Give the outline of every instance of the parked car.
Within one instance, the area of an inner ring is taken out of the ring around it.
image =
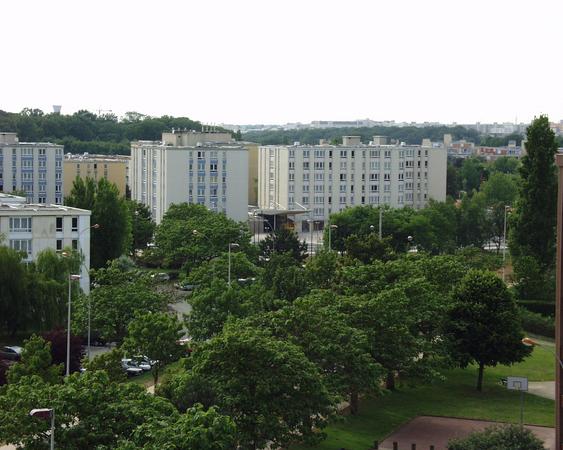
[[[151,276],[154,280],[163,282],[164,281],[169,281],[170,279],[170,278],[169,274],[163,272],[161,273],[153,273]]]
[[[128,376],[136,376],[141,374],[144,372],[142,368],[134,361],[130,359],[122,359],[121,361],[122,367],[126,372]]]
[[[21,359],[22,347],[18,346],[2,346],[4,347],[0,347],[0,359],[18,361]]]
[[[155,361],[151,361],[150,359],[145,356],[135,356],[131,358],[134,363],[144,371],[149,371],[155,363]]]
[[[176,283],[175,282],[174,287],[179,290],[186,291],[190,292],[196,289],[199,286],[185,283]]]

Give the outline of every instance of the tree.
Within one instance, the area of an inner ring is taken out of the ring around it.
[[[271,258],[274,253],[287,253],[297,261],[302,262],[307,256],[307,243],[304,241],[299,241],[298,235],[293,230],[285,228],[276,230],[259,243],[260,250],[264,258]]]
[[[249,449],[262,449],[269,443],[273,447],[287,446],[291,442],[298,440],[313,444],[323,437],[319,430],[323,428],[332,411],[330,398],[323,384],[317,367],[307,359],[300,348],[293,344],[272,338],[266,332],[247,328],[239,324],[233,324],[222,333],[201,346],[190,358],[188,371],[169,377],[162,386],[161,393],[168,397],[182,410],[200,402],[206,407],[215,405],[234,420],[237,426],[239,447]]]
[[[391,239],[387,238],[380,239],[376,233],[373,232],[366,236],[360,237],[354,234],[351,235],[345,239],[345,250],[347,255],[360,261],[365,264],[369,263],[374,259],[385,261],[393,258],[394,256],[390,243]]]
[[[104,371],[95,371],[82,374],[74,374],[66,378],[63,384],[51,385],[44,382],[37,376],[24,377],[17,383],[7,385],[0,395],[0,441],[27,448],[44,448],[49,438],[50,422],[30,417],[29,411],[39,406],[54,407],[56,411],[55,432],[58,449],[68,449],[115,448],[117,443],[130,437],[137,427],[145,423],[166,418],[173,419],[178,417],[178,413],[172,404],[163,398],[148,393],[144,387],[133,383],[112,383]]]
[[[138,249],[145,249],[152,240],[156,225],[152,219],[150,210],[147,206],[134,200],[128,200],[126,203],[129,209],[132,235],[132,240],[131,251],[133,252]]]
[[[201,286],[207,286],[211,285],[212,281],[216,279],[220,279],[226,282],[228,281],[228,274],[229,258],[227,253],[223,253],[211,260],[205,262],[191,270],[187,280],[189,284]],[[239,279],[245,279],[257,277],[258,267],[253,264],[245,253],[241,252],[231,252],[231,279],[234,282]]]
[[[514,176],[500,172],[495,172],[490,175],[488,180],[482,183],[481,190],[484,193],[487,205],[494,205],[500,203],[504,205],[512,205],[516,199],[518,192],[518,187]]]
[[[156,251],[166,267],[175,268],[184,267],[188,273],[193,268],[199,266],[202,262],[212,259],[228,250],[229,243],[237,243],[241,251],[250,252],[250,235],[246,225],[232,220],[221,214],[210,211],[202,205],[182,203],[170,205],[161,222],[156,229],[155,236]]]
[[[134,271],[124,272],[119,269],[115,261],[107,268],[93,272],[93,284],[98,286],[93,289],[88,297],[80,296],[74,300],[73,309],[74,316],[73,321],[75,331],[81,335],[86,335],[89,309],[91,317],[91,329],[99,332],[100,336],[109,342],[121,342],[127,333],[127,326],[137,312],[159,312],[165,310],[168,300],[165,295],[157,293],[152,289],[150,276]]]
[[[338,269],[339,259],[338,253],[322,250],[316,253],[314,257],[308,259],[305,268],[306,277],[310,286],[320,289],[330,289],[332,286],[334,278]]]
[[[43,338],[50,343],[51,355],[54,364],[62,364],[66,374],[67,331],[61,327],[50,331],[43,334]],[[79,372],[81,365],[81,361],[84,355],[84,351],[81,338],[71,333],[70,340],[70,373]]]
[[[29,304],[29,299],[26,294],[27,276],[22,260],[22,255],[16,251],[4,246],[0,246],[0,324],[13,335],[19,329],[23,329],[28,322],[30,309]]]
[[[131,223],[129,210],[124,198],[120,197],[119,191],[115,184],[108,182],[105,178],[101,178],[97,183],[88,177],[85,181],[78,177],[74,183],[70,196],[65,199],[65,205],[92,210],[91,223],[100,225],[92,229],[90,242],[91,258],[91,266],[95,268],[104,267],[107,261],[117,258],[129,249],[131,241]]]
[[[447,168],[446,187],[446,194],[454,199],[458,199],[459,192],[461,189],[461,177],[459,168],[448,160]]]
[[[491,170],[495,172],[499,172],[507,174],[515,174],[518,172],[519,160],[514,157],[502,156],[497,158],[492,165]]]
[[[542,268],[548,268],[554,264],[555,254],[555,240],[557,189],[556,169],[554,159],[557,149],[554,132],[550,128],[548,116],[542,115],[534,120],[527,130],[526,154],[522,159],[522,165],[520,169],[521,183],[519,200],[511,219],[512,229],[510,243],[513,256],[528,255],[536,259]]]
[[[479,190],[481,183],[485,178],[485,168],[483,163],[481,159],[477,157],[472,157],[464,160],[462,164],[461,171],[462,185],[464,190],[468,193],[470,193],[474,190]]]
[[[128,324],[128,334],[122,347],[134,355],[143,355],[153,362],[151,366],[151,370],[155,387],[158,383],[158,379],[161,369],[167,364],[178,359],[182,352],[181,346],[177,342],[181,335],[182,327],[176,316],[164,312],[158,313],[149,312],[144,314],[139,314]]]
[[[8,382],[12,384],[17,383],[24,377],[29,376],[37,376],[44,382],[50,384],[55,384],[61,382],[62,365],[53,365],[51,354],[51,344],[38,336],[34,335],[26,340],[23,347],[21,360],[9,368],[7,375]]]
[[[121,361],[124,356],[124,352],[121,348],[117,347],[108,352],[102,353],[96,356],[91,360],[83,363],[86,370],[91,372],[104,370],[108,376],[110,382],[122,382],[126,380],[127,376],[122,366]]]
[[[481,191],[470,196],[466,194],[463,198],[459,210],[459,227],[458,237],[460,246],[474,246],[481,249],[491,234],[491,224],[487,213],[485,196]]]
[[[184,414],[149,422],[138,427],[134,432],[131,438],[120,443],[115,449],[120,450],[135,450],[139,448],[164,448],[168,450],[230,450],[237,447],[236,425],[230,417],[220,414],[217,409],[212,407],[206,410],[200,405],[196,405],[187,410]]]
[[[190,336],[197,341],[204,341],[220,333],[229,318],[242,318],[262,310],[259,300],[262,296],[259,291],[260,287],[242,287],[237,284],[232,284],[230,288],[225,281],[216,280],[208,287],[198,289],[187,299],[192,308],[185,318],[185,323]]]
[[[451,347],[453,356],[459,363],[462,368],[474,362],[478,365],[478,371],[477,390],[482,391],[484,368],[488,366],[495,366],[499,364],[510,364],[521,361],[529,353],[529,349],[522,345],[523,332],[521,326],[520,316],[515,302],[501,279],[491,272],[471,270],[462,280],[454,293],[454,303],[448,315],[448,321],[446,327],[446,335],[451,339]]]
[[[507,425],[496,427],[490,427],[483,431],[474,432],[465,438],[455,439],[448,442],[448,449],[453,450],[476,450],[491,449],[514,450],[545,450],[543,443],[534,435],[532,431],[521,426],[513,425]]]
[[[359,395],[377,392],[380,378],[383,372],[382,368],[372,360],[367,336],[361,331],[351,326],[347,317],[332,304],[333,296],[327,301],[326,294],[317,294],[305,297],[277,311],[264,315],[251,317],[245,322],[253,326],[258,326],[271,332],[274,337],[292,342],[301,347],[308,359],[317,365],[323,377],[325,384],[337,397],[349,399],[351,414],[357,414],[359,407]]]

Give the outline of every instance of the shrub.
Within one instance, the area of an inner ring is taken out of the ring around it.
[[[456,439],[449,442],[448,445],[449,450],[482,450],[486,449],[491,450],[545,450],[541,441],[528,429],[515,425],[507,425],[509,426],[491,427],[481,432],[475,432],[463,439]]]
[[[536,334],[548,337],[555,338],[555,322],[553,317],[545,316],[528,310],[524,308],[520,308],[522,321],[522,327],[525,331]]]
[[[551,316],[555,315],[555,301],[533,300],[518,300],[518,304],[529,311],[540,314],[544,316]]]

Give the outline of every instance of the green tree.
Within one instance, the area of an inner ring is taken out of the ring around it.
[[[514,256],[527,255],[536,259],[542,268],[548,268],[554,264],[555,256],[555,240],[557,189],[557,181],[554,157],[557,151],[557,144],[547,116],[542,115],[534,120],[527,130],[526,154],[522,159],[522,165],[520,169],[521,182],[520,197],[512,217],[512,230],[510,242],[511,252]]]
[[[516,199],[518,192],[518,186],[514,176],[500,172],[495,172],[490,175],[489,179],[482,183],[481,190],[484,193],[487,204],[492,205],[499,203],[506,205],[512,205]]]
[[[29,417],[29,411],[37,406],[54,407],[56,412],[55,433],[58,449],[71,450],[83,450],[95,448],[115,448],[118,442],[130,437],[137,428],[147,422],[170,418],[178,417],[178,413],[172,404],[163,398],[148,393],[144,387],[133,383],[112,383],[104,371],[97,371],[80,374],[74,374],[67,378],[63,384],[51,385],[44,382],[38,377],[24,377],[17,383],[7,385],[0,395],[0,441],[27,448],[44,448],[49,438],[49,422]]]
[[[502,156],[497,158],[492,165],[491,170],[495,172],[499,172],[507,174],[517,174],[519,165],[519,160],[514,157]]]
[[[477,390],[482,391],[484,368],[488,366],[495,366],[499,364],[510,364],[521,361],[530,351],[520,343],[523,336],[520,317],[516,304],[510,293],[501,279],[491,272],[471,270],[462,280],[454,294],[454,303],[450,311],[445,333],[451,340],[452,353],[461,366],[465,367],[474,362],[478,365],[478,371]]]
[[[473,190],[478,191],[482,181],[486,178],[485,168],[483,162],[480,158],[476,157],[472,157],[464,160],[462,164],[461,171],[462,185],[464,190],[470,194]]]
[[[379,381],[383,372],[382,368],[372,360],[367,336],[359,330],[351,326],[347,317],[331,304],[334,299],[330,294],[328,300],[324,294],[305,297],[278,311],[264,315],[251,317],[247,322],[252,326],[258,325],[272,333],[274,337],[292,342],[301,347],[309,360],[316,364],[321,372],[326,386],[337,396],[349,399],[351,414],[357,414],[359,407],[359,395],[373,393],[379,390]]]
[[[267,258],[271,258],[274,253],[286,253],[299,262],[303,261],[307,256],[307,243],[304,241],[299,241],[298,235],[293,230],[285,228],[276,230],[259,243],[260,250],[263,257]]]
[[[221,414],[213,407],[206,410],[200,405],[196,405],[182,414],[146,423],[136,428],[131,438],[120,443],[115,449],[120,450],[135,450],[141,448],[161,448],[169,450],[230,450],[237,447],[237,440],[236,425],[230,417]]]
[[[457,199],[462,186],[461,176],[460,169],[453,164],[448,160],[447,168],[446,187],[446,194],[454,199]]]
[[[148,312],[144,314],[139,314],[128,324],[128,334],[122,347],[133,355],[144,355],[152,361],[151,369],[155,387],[158,383],[159,373],[165,365],[179,359],[182,353],[182,348],[177,342],[182,333],[182,326],[175,315],[171,315],[165,312],[157,313]]]
[[[215,405],[236,422],[240,447],[253,450],[264,448],[268,442],[275,447],[286,446],[297,439],[313,444],[324,436],[317,431],[324,427],[332,411],[331,400],[323,384],[317,367],[307,359],[302,350],[294,344],[275,339],[264,332],[233,324],[221,334],[199,347],[189,360],[190,366],[189,371],[167,378],[160,392],[168,397],[181,409],[185,409],[198,402],[206,406]]]
[[[125,372],[122,367],[121,361],[124,356],[124,352],[121,348],[117,347],[109,351],[98,355],[89,361],[85,360],[83,364],[86,370],[91,372],[98,371],[105,371],[111,382],[121,382],[125,381],[127,377]]]
[[[29,322],[30,309],[29,298],[26,294],[26,289],[28,278],[22,259],[22,255],[18,252],[7,247],[0,246],[0,322],[3,328],[8,330],[13,336],[17,330],[24,329]]]
[[[338,253],[322,250],[314,255],[314,257],[308,259],[306,264],[305,271],[306,277],[310,286],[320,289],[330,289],[332,286],[334,278],[338,269],[339,259]]]
[[[121,198],[117,187],[102,177],[97,184],[92,180],[88,178],[84,181],[77,177],[70,195],[64,202],[69,206],[92,210],[91,223],[99,225],[91,230],[90,248],[91,252],[91,266],[95,268],[104,267],[107,262],[120,256],[128,250],[131,244],[131,218],[125,199]]]
[[[390,244],[392,238],[386,238],[380,239],[376,233],[373,232],[368,235],[361,237],[353,234],[346,238],[344,243],[345,249],[347,255],[360,261],[366,265],[375,259],[385,261],[393,258],[394,254]]]
[[[21,360],[12,366],[7,373],[7,379],[10,384],[18,383],[23,377],[36,375],[44,382],[50,384],[55,384],[61,382],[61,375],[63,368],[61,365],[53,365],[51,355],[51,344],[38,336],[34,335],[26,340],[23,347]]]
[[[93,289],[88,297],[80,296],[74,300],[73,309],[74,316],[73,323],[76,331],[82,335],[86,334],[88,319],[88,310],[91,314],[91,329],[99,332],[100,336],[110,342],[121,342],[127,333],[127,326],[137,312],[159,312],[164,310],[168,302],[167,297],[154,291],[151,287],[152,281],[148,275],[139,273],[135,271],[123,272],[114,263],[107,268],[93,272],[93,284],[98,286]]]
[[[491,225],[490,218],[487,212],[486,203],[486,198],[481,191],[470,196],[466,194],[463,198],[458,212],[459,218],[458,238],[460,246],[474,246],[481,249],[491,234]]]
[[[472,432],[468,437],[464,438],[455,439],[448,442],[448,450],[481,450],[485,449],[520,450],[545,450],[544,444],[529,430],[521,426],[513,425],[507,425],[496,427],[490,427],[483,431]]]
[[[261,296],[259,286],[246,288],[233,283],[229,289],[226,282],[220,280],[216,280],[209,286],[197,290],[187,299],[191,306],[191,311],[185,316],[185,322],[190,336],[197,341],[204,341],[220,333],[229,318],[243,318],[250,314],[259,312],[263,309],[258,300]]]
[[[132,235],[132,240],[131,251],[133,252],[138,249],[145,249],[152,240],[156,225],[153,221],[151,215],[149,208],[145,205],[134,200],[128,200],[126,203],[129,209]]]
[[[227,253],[222,253],[217,257],[209,261],[205,261],[200,265],[192,270],[187,278],[188,284],[203,286],[209,286],[214,279],[220,279],[226,282],[228,281],[228,269],[229,259]],[[239,279],[255,278],[258,273],[258,267],[253,264],[245,253],[241,252],[231,252],[231,280],[234,282]]]
[[[237,243],[242,251],[250,253],[250,235],[245,224],[235,222],[224,215],[210,211],[202,205],[182,203],[183,204],[171,204],[162,221],[156,229],[155,236],[156,251],[166,267],[179,268],[183,266],[188,272],[193,268],[199,266],[202,262],[212,259],[228,250],[229,243]]]

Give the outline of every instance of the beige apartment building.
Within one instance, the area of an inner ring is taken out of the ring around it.
[[[117,186],[121,195],[125,197],[127,188],[129,184],[128,175],[130,157],[123,155],[98,155],[85,153],[80,155],[70,154],[65,155],[63,167],[64,178],[66,181],[64,188],[64,196],[68,197],[73,187],[73,183],[77,176],[83,179],[91,178],[97,181],[102,178],[106,179]]]

